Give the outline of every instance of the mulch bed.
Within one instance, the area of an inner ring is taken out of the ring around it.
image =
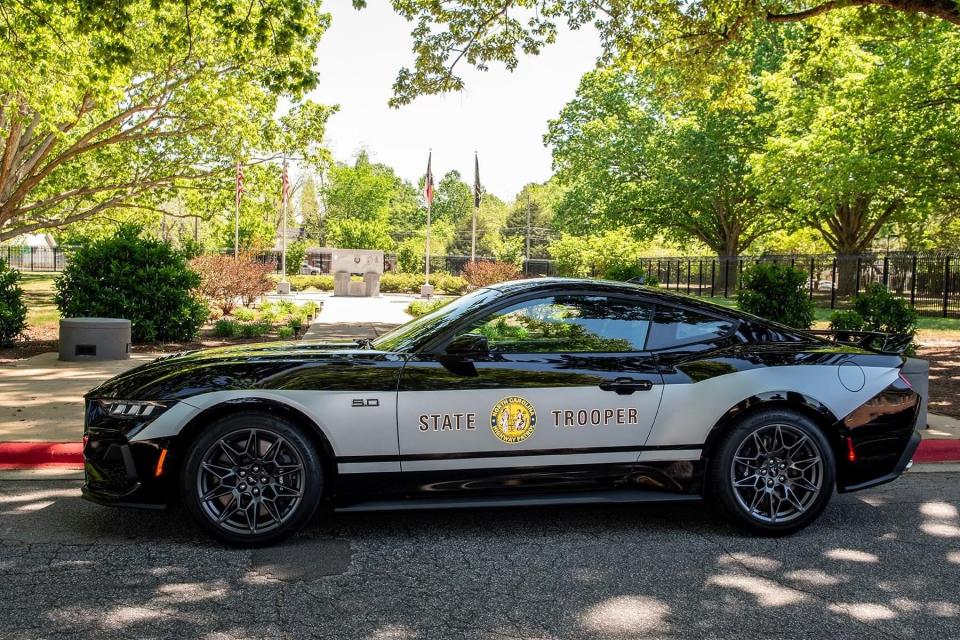
[[[917,357],[928,360],[930,364],[930,397],[928,403],[928,410],[933,413],[945,414],[953,417],[960,418],[960,343],[953,341],[927,344],[918,350]]]

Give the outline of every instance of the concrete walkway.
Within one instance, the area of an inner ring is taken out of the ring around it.
[[[412,319],[405,310],[409,303],[417,298],[407,295],[384,295],[378,298],[336,297],[329,294],[317,294],[317,301],[323,303],[322,311],[304,335],[303,340],[319,340],[333,338],[375,338],[396,326],[407,322]]]
[[[0,441],[79,441],[82,436],[83,410],[83,395],[93,387],[133,367],[154,360],[160,353],[134,353],[129,360],[94,362],[63,362],[58,360],[58,352],[47,352],[0,368]]]

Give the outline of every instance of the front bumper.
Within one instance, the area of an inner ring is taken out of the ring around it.
[[[139,426],[135,421],[123,423],[105,416],[92,401],[88,401],[86,416],[83,453],[85,482],[81,490],[84,498],[99,504],[114,506],[131,506],[147,508],[166,508],[176,494],[171,483],[171,456],[166,455],[163,465],[158,465],[163,451],[170,448],[170,439],[152,439],[133,441],[129,439]]]

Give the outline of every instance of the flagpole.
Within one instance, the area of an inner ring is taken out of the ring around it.
[[[282,236],[281,241],[281,279],[279,289],[281,293],[289,293],[289,286],[283,286],[287,284],[286,263],[287,241],[287,221],[288,193],[289,185],[288,170],[286,158],[284,158],[282,168],[282,185],[281,208],[281,232]]]
[[[430,277],[431,237],[431,223],[432,203],[429,199],[428,202],[426,236],[425,245],[425,283],[428,287],[430,283]]]
[[[234,259],[238,260],[239,236],[240,199],[239,185],[235,185],[236,192],[235,193],[235,218],[234,241]],[[240,167],[240,163],[238,160],[237,165],[237,175],[239,175]]]
[[[432,297],[433,289],[430,284],[431,233],[432,221],[433,177],[432,176],[432,148],[428,155],[428,163],[424,186],[424,195],[427,202],[427,222],[425,242],[425,282],[421,289],[421,297],[428,298]]]
[[[478,213],[480,193],[479,173],[477,152],[475,150],[475,170],[474,193],[474,203],[472,219],[471,240],[471,263],[475,262],[476,244],[476,226]]]

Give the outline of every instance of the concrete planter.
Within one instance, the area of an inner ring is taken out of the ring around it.
[[[129,359],[130,355],[131,335],[131,322],[125,319],[103,318],[65,318],[60,320],[59,343],[59,359],[64,361],[109,360]]]
[[[903,374],[910,382],[913,388],[921,397],[921,407],[917,422],[918,428],[926,428],[927,424],[927,409],[929,393],[929,362],[918,358],[907,358],[906,362],[902,369]]]

